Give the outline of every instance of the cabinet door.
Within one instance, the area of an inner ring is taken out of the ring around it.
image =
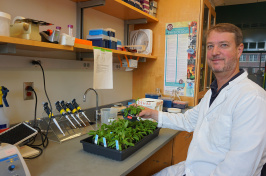
[[[212,72],[209,68],[207,63],[206,50],[206,33],[210,26],[215,24],[216,13],[211,5],[208,0],[203,0],[202,10],[201,27],[201,39],[199,49],[199,55],[198,62],[197,66],[198,70],[197,72],[199,76],[198,76],[197,80],[196,97],[195,104],[198,104],[199,101],[204,95],[210,87],[210,85],[212,81]]]
[[[193,136],[193,133],[191,132],[181,131],[183,132],[179,132],[177,136],[174,139],[173,148],[173,152],[172,165],[173,165],[186,160],[187,156],[188,149]]]

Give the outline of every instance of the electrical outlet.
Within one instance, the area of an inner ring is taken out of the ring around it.
[[[84,69],[90,69],[90,71],[93,67],[93,63],[91,62],[83,62],[82,67]]]
[[[33,98],[33,92],[32,91],[28,91],[25,89],[29,86],[32,86],[30,87],[35,88],[33,86],[33,82],[24,82],[23,85],[23,94],[24,100],[32,100]]]
[[[116,70],[121,70],[121,64],[119,63],[114,63],[113,65],[113,69]]]

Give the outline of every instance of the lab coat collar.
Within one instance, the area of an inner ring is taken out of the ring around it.
[[[218,96],[209,108],[208,105],[209,107],[209,103],[206,104],[207,107],[204,107],[208,109],[206,113],[206,118],[209,119],[208,114],[209,116],[209,113],[213,111],[216,107],[226,100],[228,90],[229,90],[237,84],[242,80],[248,77],[246,76],[248,75],[246,71],[240,75],[236,78],[230,82],[228,83],[230,84],[223,89],[221,91]],[[208,98],[210,102],[210,97],[208,97]]]

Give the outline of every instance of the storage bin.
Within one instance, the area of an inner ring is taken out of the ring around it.
[[[92,29],[89,31],[89,35],[99,35],[103,34],[104,35],[108,35],[108,32],[105,30],[101,28],[102,29]]]
[[[122,44],[121,40],[117,39],[117,50],[122,50]]]
[[[135,6],[135,0],[128,0],[128,2],[127,3],[133,6]]]
[[[164,97],[160,99],[164,100],[163,101],[163,107],[166,108],[171,108],[172,106],[173,99],[168,97]]]
[[[135,3],[135,7],[141,10],[143,10],[143,7],[139,0],[136,0]]]
[[[109,37],[105,35],[94,35],[96,36],[92,35],[88,35],[87,38],[88,40],[92,41],[92,45],[94,46],[105,47],[103,48],[108,48]]]
[[[152,0],[152,1],[149,2],[149,5],[154,7],[157,8],[157,2]]]
[[[147,3],[143,3],[142,7],[143,5],[143,11],[147,13],[149,13],[149,4]]]
[[[1,12],[0,10],[0,36],[10,36],[10,24],[11,16],[8,14],[4,12]]]
[[[173,107],[175,108],[184,109],[188,107],[188,102],[186,101],[179,101],[175,100],[174,102],[173,100]]]
[[[117,39],[113,37],[109,37],[109,43],[108,48],[113,49],[117,49]]]
[[[147,98],[158,99],[159,97],[159,95],[158,94],[150,93],[145,93],[145,98]]]
[[[105,30],[107,31],[107,35],[111,37],[115,37],[115,32],[117,31],[111,28],[106,28]]]

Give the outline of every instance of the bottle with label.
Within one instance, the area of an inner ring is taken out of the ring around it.
[[[1,95],[0,104],[0,133],[8,129],[9,127],[9,120],[6,116],[4,112],[4,108],[3,110],[4,105],[7,106],[5,107],[9,107],[8,103],[6,99],[7,94],[9,91],[6,87],[2,86],[0,86],[0,97]],[[3,101],[4,103],[4,104],[3,106]]]

